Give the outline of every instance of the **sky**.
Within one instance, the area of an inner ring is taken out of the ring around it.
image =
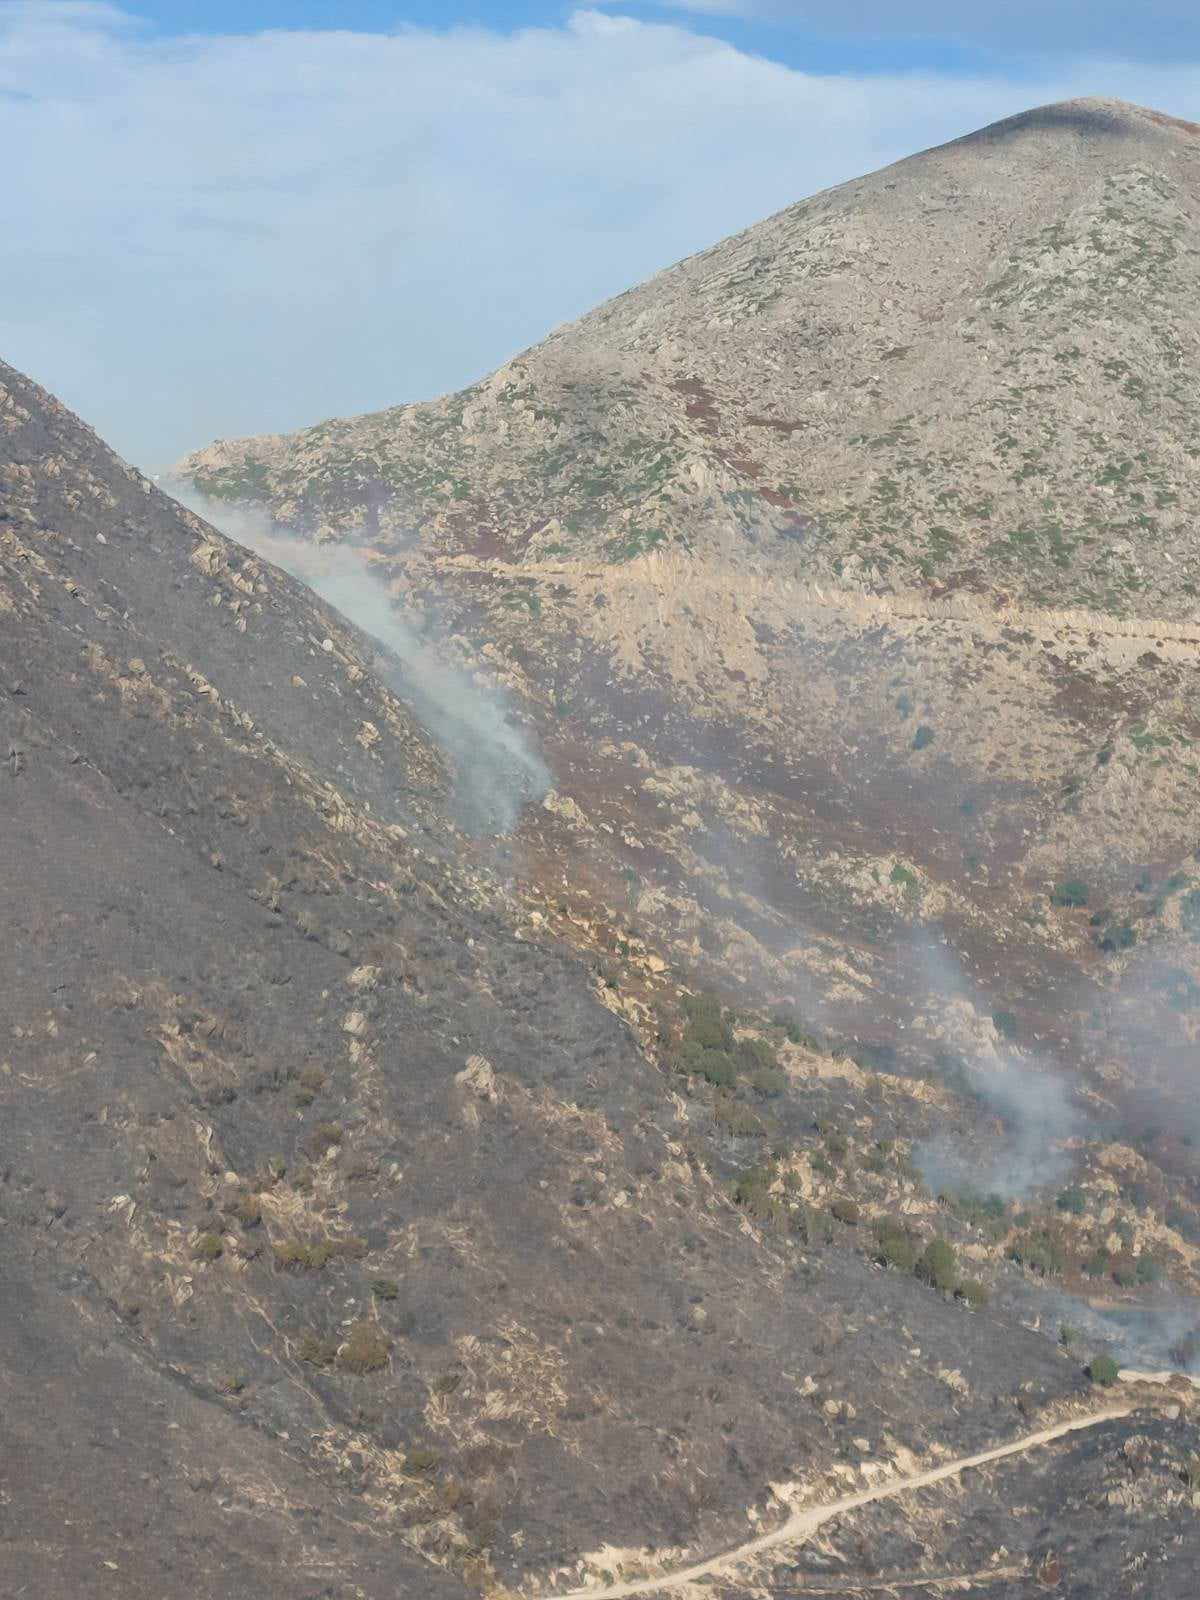
[[[281,430],[442,393],[473,381],[563,322],[676,260],[822,188],[1035,104],[1082,94],[1112,94],[1200,121],[1200,5],[1194,0],[974,0],[606,0],[581,6],[539,0],[0,0],[0,150],[6,152],[0,255],[0,355],[58,394],[128,458],[152,472],[212,438]]]

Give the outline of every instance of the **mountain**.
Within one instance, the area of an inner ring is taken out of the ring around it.
[[[214,447],[184,469],[255,551],[160,491],[33,382],[0,365],[0,914],[0,1427],[0,1568],[16,1594],[179,1597],[650,1594],[669,1574],[728,1550],[711,1592],[857,1592],[889,1581],[1185,1600],[1195,1585],[1200,1429],[1189,1379],[1116,1378],[1105,1353],[1170,1368],[1194,1365],[1200,1217],[1185,1074],[1196,1021],[1187,770],[1195,651],[1186,616],[1038,611],[1033,597],[834,584],[769,495],[733,514],[678,500],[687,549],[612,547],[645,474],[627,430],[692,410],[702,463],[719,460],[716,371],[675,372],[627,402],[587,374],[631,356],[605,329],[609,308],[476,390],[441,445],[431,438],[455,401],[341,426],[340,489],[321,441]],[[533,480],[537,415],[502,396],[516,369],[582,386],[560,443],[573,456],[590,430],[613,489],[558,555],[515,531],[556,504]],[[1093,148],[1170,152],[1191,136],[1141,113],[1083,106],[963,145],[967,160],[1106,162]],[[368,469],[388,437],[419,483],[424,429],[459,511],[391,495]],[[676,337],[765,363],[765,324],[713,332],[680,301]]]
[[[617,298],[458,395],[275,437],[218,443],[181,463],[179,477],[223,519],[252,507],[301,539],[361,552],[407,618],[509,693],[538,732],[555,788],[520,827],[526,878],[554,932],[612,962],[637,939],[740,999],[776,998],[883,1062],[996,1044],[992,1018],[1018,1019],[1024,1042],[1091,1074],[1090,1093],[1128,1126],[1200,1129],[1187,1105],[1198,1018],[1200,891],[1194,824],[1200,484],[1193,374],[1200,335],[1200,136],[1195,125],[1115,101],[1085,100],[1035,110],[805,201]],[[629,1018],[649,1028],[658,989],[644,970],[620,991]],[[1154,1157],[1191,1173],[1191,1157],[1152,1139]]]

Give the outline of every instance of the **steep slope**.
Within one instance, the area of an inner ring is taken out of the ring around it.
[[[766,1071],[770,1048],[748,1046],[770,1117],[731,1095],[679,1094],[613,1010],[613,992],[529,914],[530,885],[499,879],[479,846],[455,832],[447,764],[404,703],[404,668],[289,577],[162,496],[34,384],[0,368],[0,711],[4,744],[0,1084],[0,1392],[4,1397],[2,1570],[46,1595],[447,1595],[528,1582],[546,1592],[624,1565],[621,1549],[671,1555],[733,1543],[752,1516],[780,1516],[786,1477],[818,1496],[940,1452],[981,1450],[1029,1431],[1030,1419],[1090,1406],[1081,1360],[1020,1322],[1027,1300],[1019,1267],[1003,1268],[1013,1305],[993,1312],[872,1261],[851,1211],[820,1211],[815,1173],[888,1128],[927,1131],[922,1086],[879,1077],[869,1115],[861,1070],[804,1044],[781,1045],[788,1072]],[[929,1200],[902,1161],[880,1157],[872,1171],[877,1206],[910,1210],[913,1242],[929,1234]],[[1176,1407],[1173,1449],[1187,1450],[1195,1425]]]

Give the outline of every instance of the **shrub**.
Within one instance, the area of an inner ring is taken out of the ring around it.
[[[782,1214],[783,1207],[779,1197],[771,1193],[773,1174],[769,1167],[757,1166],[748,1169],[737,1177],[732,1186],[732,1197],[735,1203],[757,1219],[762,1221],[775,1220]]]
[[[767,1041],[757,1038],[749,1038],[738,1041],[734,1053],[738,1066],[749,1072],[764,1069],[776,1069],[778,1065],[776,1052]]]
[[[323,1269],[336,1253],[334,1244],[329,1240],[307,1241],[296,1239],[284,1239],[274,1242],[273,1251],[276,1266],[283,1270],[315,1271]]]
[[[785,1074],[776,1067],[760,1067],[752,1075],[751,1084],[755,1092],[761,1097],[767,1099],[777,1098],[784,1093],[787,1082]]]
[[[1088,1277],[1103,1277],[1109,1272],[1111,1265],[1111,1257],[1106,1249],[1098,1247],[1082,1262],[1082,1270]]]
[[[371,1291],[375,1298],[382,1301],[395,1301],[399,1294],[399,1285],[395,1280],[384,1278],[373,1279],[370,1285]]]
[[[205,1232],[200,1235],[194,1247],[194,1253],[197,1259],[207,1262],[214,1262],[223,1255],[223,1243],[220,1235],[213,1232]]]
[[[990,1301],[990,1292],[986,1285],[978,1280],[967,1279],[959,1283],[956,1292],[958,1297],[973,1309],[983,1308]]]
[[[802,1021],[796,1012],[788,1008],[779,1008],[772,1015],[772,1024],[783,1030],[788,1041],[794,1045],[816,1050],[820,1048],[820,1042],[816,1036],[806,1030]]]
[[[297,1356],[302,1362],[319,1367],[328,1367],[335,1361],[338,1346],[335,1339],[323,1338],[313,1333],[308,1333],[301,1338],[297,1347]]]
[[[437,1452],[431,1449],[418,1447],[411,1450],[406,1454],[405,1461],[406,1470],[413,1473],[425,1474],[434,1471],[440,1463],[440,1458]]]
[[[1165,1274],[1165,1270],[1161,1262],[1149,1255],[1143,1253],[1137,1257],[1135,1268],[1136,1281],[1141,1284],[1153,1284],[1161,1281]]]
[[[306,1141],[306,1151],[314,1161],[320,1160],[330,1150],[340,1145],[343,1141],[344,1131],[339,1123],[321,1123],[314,1128]]]
[[[727,1094],[721,1094],[714,1108],[714,1119],[717,1125],[733,1137],[762,1137],[765,1131],[761,1121],[751,1108],[742,1104]]]
[[[912,750],[917,751],[923,750],[932,743],[935,737],[934,731],[930,726],[922,724],[915,731],[912,742]]]
[[[1051,894],[1051,903],[1058,908],[1081,908],[1087,905],[1089,897],[1089,888],[1082,880],[1067,880],[1056,885]]]
[[[1081,1330],[1072,1325],[1065,1323],[1060,1326],[1058,1338],[1059,1344],[1066,1348],[1078,1342],[1082,1336]]]
[[[831,1213],[836,1220],[849,1226],[857,1226],[861,1219],[861,1212],[859,1207],[852,1199],[838,1198],[833,1201],[830,1208]]]
[[[360,1375],[379,1370],[387,1366],[391,1349],[391,1342],[376,1323],[369,1321],[358,1321],[351,1326],[343,1343],[337,1352],[337,1364],[344,1371]]]
[[[1056,1199],[1056,1205],[1059,1210],[1077,1216],[1083,1214],[1086,1208],[1087,1198],[1085,1192],[1077,1186],[1072,1186],[1060,1192]]]
[[[877,1243],[876,1258],[884,1264],[906,1271],[911,1271],[916,1264],[917,1256],[916,1242],[912,1234],[898,1218],[881,1218],[873,1225]]]
[[[938,1237],[929,1242],[915,1266],[916,1277],[945,1293],[951,1291],[956,1287],[958,1281],[956,1256],[953,1247],[944,1238]]]
[[[1066,1258],[1058,1242],[1045,1232],[1040,1231],[1020,1235],[1007,1250],[1009,1258],[1040,1276],[1058,1276],[1065,1270]]]
[[[1093,1358],[1087,1369],[1087,1375],[1093,1383],[1106,1387],[1113,1385],[1118,1379],[1119,1370],[1116,1362],[1109,1355],[1103,1354]]]
[[[848,1154],[849,1145],[846,1136],[839,1132],[833,1131],[826,1134],[824,1140],[825,1149],[831,1157],[841,1160]]]

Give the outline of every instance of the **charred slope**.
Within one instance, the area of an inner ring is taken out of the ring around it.
[[[456,1593],[490,1578],[571,1569],[598,1546],[726,1544],[771,1482],[800,1471],[814,1483],[933,1446],[976,1448],[1027,1429],[1029,1415],[1080,1390],[1079,1366],[1009,1316],[976,1312],[855,1252],[853,1221],[788,1230],[791,1202],[735,1208],[719,1178],[748,1157],[743,1129],[720,1130],[668,1089],[590,972],[528,922],[446,822],[444,764],[401,702],[374,677],[371,646],[310,594],[153,490],[38,388],[5,368],[0,415],[0,737],[4,738],[0,1089],[5,1467],[18,1464],[4,1529],[6,1572],[32,1573],[43,1595],[150,1591],[173,1595]],[[778,1089],[774,1120],[781,1151],[812,1127],[814,1095]],[[87,1508],[67,1529],[60,1511],[69,1495]]]

